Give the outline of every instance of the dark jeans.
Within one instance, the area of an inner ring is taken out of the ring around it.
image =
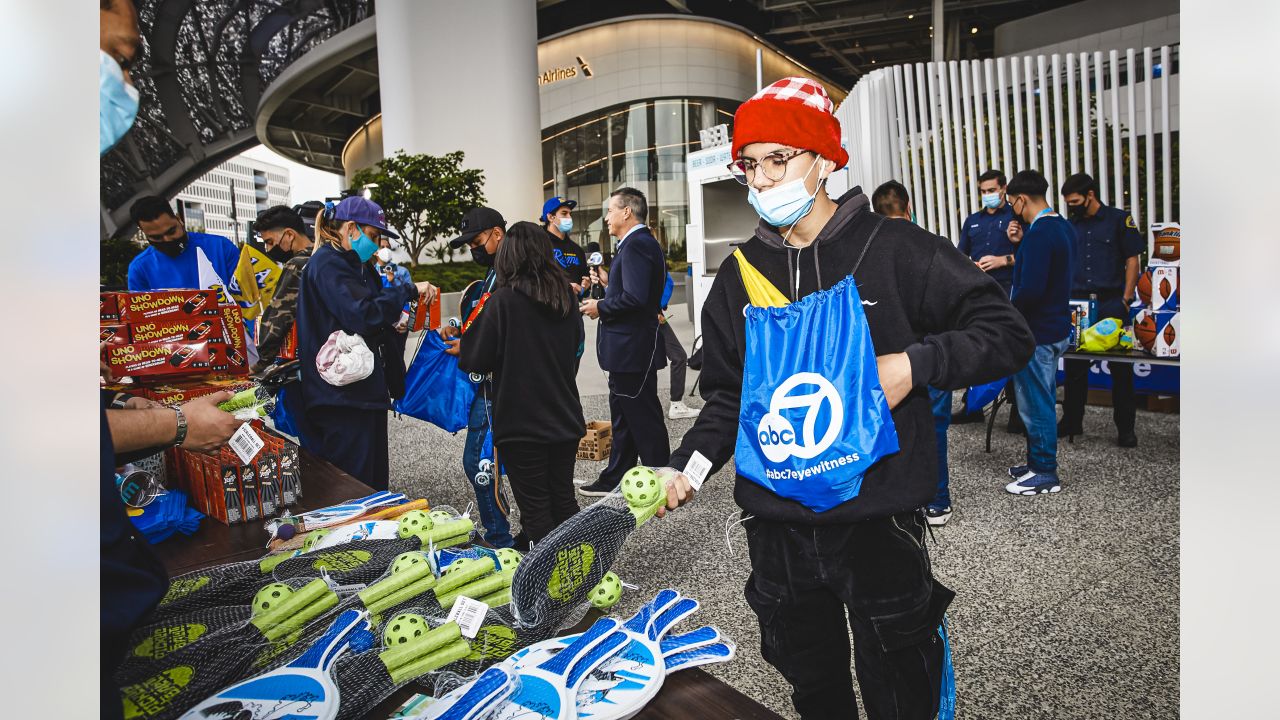
[[[670,397],[672,402],[679,402],[683,397],[685,392],[686,372],[688,357],[686,353],[674,331],[666,321],[660,323],[659,330],[664,346],[665,355],[669,362],[670,376]]]
[[[621,482],[622,476],[639,462],[652,467],[661,467],[668,464],[670,456],[670,444],[663,412],[657,396],[657,368],[653,367],[646,373],[630,373],[610,372],[609,377],[609,402],[612,424],[612,446],[609,462],[597,481],[613,489]]]
[[[389,478],[388,439],[388,411],[384,409],[361,409],[331,406],[319,406],[305,411],[307,433],[301,438],[303,447],[376,490],[387,490]]]
[[[1113,419],[1118,431],[1121,435],[1133,432],[1136,419],[1136,401],[1132,363],[1108,363],[1112,384]],[[1079,428],[1082,424],[1088,389],[1089,361],[1079,360],[1065,360],[1064,365],[1064,394],[1062,423],[1069,429]],[[1098,307],[1098,319],[1116,318],[1123,322],[1127,321],[1128,312],[1120,293],[1099,294]],[[1083,297],[1072,295],[1076,299],[1087,299],[1087,295]]]
[[[755,520],[745,522],[752,569],[746,585],[746,599],[759,618],[763,657],[792,684],[792,701],[803,719],[857,718],[857,704],[850,669],[850,649],[846,621],[853,634],[853,658],[866,714],[870,720],[927,720],[937,714],[945,659],[938,628],[955,593],[933,579],[926,547],[924,522],[919,511],[848,524],[810,526]]]
[[[525,442],[504,442],[499,445],[498,451],[509,478],[511,487],[521,514],[521,525],[529,540],[535,542],[539,541],[578,511],[573,482],[573,476],[578,440],[557,443]]]
[[[485,531],[483,537],[491,546],[499,548],[512,546],[514,541],[511,535],[508,517],[509,509],[507,501],[502,491],[502,476],[497,467],[490,472],[491,479],[479,478],[485,482],[478,482],[479,465],[490,418],[491,406],[486,398],[491,386],[486,382],[479,388],[471,406],[462,461],[464,472],[474,491],[481,523]]]
[[[931,386],[928,388],[935,428],[939,473],[937,491],[934,499],[928,506],[940,509],[951,507],[951,498],[949,490],[948,455],[947,435],[951,419],[953,392],[935,389]]]

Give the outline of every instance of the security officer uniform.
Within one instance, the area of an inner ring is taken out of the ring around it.
[[[958,242],[958,249],[975,262],[988,255],[999,256],[1012,256],[1015,252],[1015,246],[1007,237],[1007,227],[1013,216],[1011,205],[1007,201],[994,211],[980,210],[970,215],[964,222]],[[1011,265],[993,270],[987,273],[1000,284],[1007,294],[1011,290],[1014,268]]]
[[[1096,297],[1097,321],[1106,318],[1116,318],[1125,323],[1128,317],[1128,308],[1124,298],[1125,266],[1127,259],[1141,254],[1145,249],[1144,238],[1131,215],[1122,209],[1101,205],[1094,216],[1072,220],[1076,233],[1076,264],[1073,282],[1072,299],[1086,300]],[[1123,445],[1126,438],[1136,444],[1134,433],[1136,406],[1132,365],[1128,363],[1109,363],[1112,384],[1113,418]],[[1088,389],[1089,361],[1065,360],[1064,412],[1058,434],[1081,434],[1083,413]]]

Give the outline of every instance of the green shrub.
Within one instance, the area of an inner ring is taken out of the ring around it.
[[[434,264],[424,264],[410,269],[411,275],[415,282],[428,281],[445,293],[462,291],[471,282],[477,280],[483,280],[489,269],[469,261]]]

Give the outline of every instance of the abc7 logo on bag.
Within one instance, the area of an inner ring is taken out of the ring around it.
[[[772,462],[781,463],[789,458],[812,459],[825,451],[834,443],[842,428],[844,417],[843,401],[831,382],[819,374],[806,372],[792,375],[775,390],[771,398],[769,412],[762,417],[757,429],[757,440],[765,457]],[[798,430],[782,412],[783,410],[804,410],[803,419]],[[817,434],[817,426],[824,407],[828,408],[827,424],[821,435]],[[790,394],[801,385],[812,388],[808,393]]]

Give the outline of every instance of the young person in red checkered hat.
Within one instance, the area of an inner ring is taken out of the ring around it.
[[[875,214],[860,186],[833,200],[825,191],[825,180],[849,161],[830,99],[819,84],[804,78],[786,78],[760,91],[735,113],[732,173],[749,188],[749,201],[762,218],[754,235],[720,266],[703,309],[703,412],[672,456],[673,468],[684,468],[696,451],[710,460],[712,473],[736,455],[735,499],[742,508],[752,568],[745,597],[759,618],[763,655],[793,686],[792,699],[802,718],[848,718],[857,716],[846,621],[853,632],[853,663],[869,719],[952,717],[954,694],[943,616],[954,594],[931,575],[921,508],[933,498],[937,482],[935,438],[927,386],[959,388],[1007,377],[1027,362],[1035,345],[1030,332],[997,283],[943,239],[915,225]],[[767,314],[803,319],[806,313],[840,308],[818,336],[786,336],[765,352],[758,305],[786,306]],[[828,375],[798,372],[775,387],[744,387],[744,365],[801,367],[812,355],[815,368],[842,368]],[[866,433],[890,435],[888,452],[861,452],[874,460],[854,471],[858,453],[841,447],[839,462],[813,464],[837,437],[854,449]],[[692,499],[694,491],[685,474],[666,468],[670,510]],[[875,426],[846,407],[868,397],[884,414]],[[848,328],[870,330],[858,356]],[[761,303],[762,287],[772,285],[769,303]],[[820,388],[809,397],[793,392],[802,387]],[[879,369],[866,387],[865,369]],[[798,461],[806,472],[790,475]]]

